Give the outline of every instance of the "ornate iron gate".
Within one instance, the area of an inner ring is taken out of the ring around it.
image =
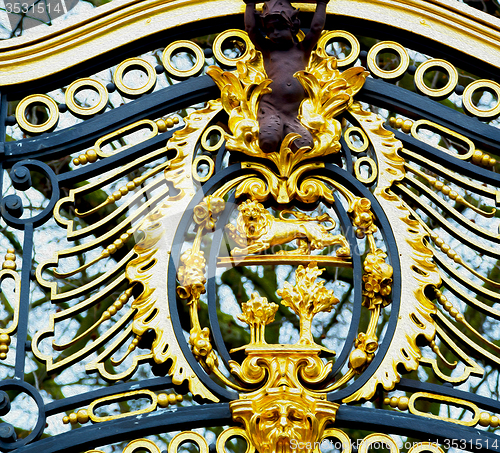
[[[328,4],[326,26],[308,65],[297,76],[306,93],[297,118],[313,139],[312,146],[295,146],[298,135],[288,133],[270,153],[259,147],[259,102],[270,89],[262,58],[243,29],[244,4],[236,0],[186,1],[149,1],[110,2],[89,18],[36,39],[19,39],[0,44],[0,136],[2,140],[2,246],[6,252],[1,271],[0,388],[0,450],[20,452],[170,452],[196,445],[201,452],[361,451],[386,447],[395,452],[500,450],[497,437],[500,351],[498,332],[499,187],[498,164],[500,97],[500,21],[454,1],[336,0]],[[300,3],[302,27],[307,32],[316,4]]]

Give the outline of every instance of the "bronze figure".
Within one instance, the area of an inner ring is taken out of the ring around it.
[[[325,24],[327,0],[317,0],[317,5],[310,29],[302,41],[298,41],[297,34],[300,28],[300,22],[298,18],[298,10],[291,6],[289,0],[269,0],[264,5],[262,14],[256,13],[254,1],[247,1],[245,13],[245,28],[253,44],[263,54],[264,64],[267,75],[272,81],[270,85],[272,92],[262,96],[260,101],[258,114],[259,130],[259,145],[263,152],[273,152],[277,150],[284,137],[290,133],[298,133],[301,137],[295,140],[293,144],[294,151],[304,146],[313,147],[313,139],[311,134],[300,122],[298,118],[300,104],[306,95],[303,87],[294,74],[306,68],[312,51],[318,41]]]

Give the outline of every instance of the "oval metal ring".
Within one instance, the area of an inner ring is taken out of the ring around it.
[[[354,169],[355,175],[358,180],[364,184],[370,184],[374,182],[377,177],[378,173],[377,167],[375,161],[371,158],[366,156],[357,159],[354,164]],[[360,167],[362,164],[366,164],[370,167],[371,173],[369,177],[365,178],[361,175]]]
[[[345,31],[340,30],[336,30],[323,33],[318,42],[318,48],[324,48],[326,53],[326,47],[329,41],[339,38],[344,39],[350,43],[351,49],[349,55],[341,59],[337,59],[337,67],[347,66],[356,61],[359,56],[360,52],[360,44],[356,37],[350,33]]]
[[[203,50],[196,44],[191,41],[185,40],[180,40],[172,43],[165,48],[162,55],[162,62],[164,67],[169,74],[175,77],[185,78],[196,75],[202,70],[205,60]],[[193,66],[187,70],[183,70],[175,68],[171,61],[172,54],[179,49],[188,49],[195,55],[196,60]]]
[[[358,153],[364,152],[368,149],[369,143],[368,137],[367,137],[365,132],[361,128],[357,127],[349,127],[344,133],[344,138],[347,145],[351,151]],[[363,144],[359,147],[355,147],[350,138],[353,133],[359,134],[363,140]]]
[[[201,144],[203,148],[207,151],[212,152],[218,151],[220,147],[221,147],[225,140],[225,131],[221,126],[213,125],[206,129],[201,138]],[[220,138],[215,145],[207,145],[208,136],[215,131],[220,134]]]
[[[374,444],[383,444],[389,447],[390,453],[399,453],[399,449],[394,441],[389,435],[385,434],[374,433],[367,436],[363,439],[359,447],[358,452],[361,453],[369,453],[369,447]]]
[[[395,79],[404,75],[409,66],[410,59],[406,49],[398,43],[391,41],[382,41],[372,46],[367,55],[367,63],[370,70],[375,76],[385,79]],[[398,67],[392,70],[388,71],[381,69],[376,62],[376,58],[379,53],[388,49],[393,51],[399,56],[400,60]]]
[[[196,432],[190,431],[185,431],[176,435],[170,442],[168,446],[168,453],[177,453],[178,449],[180,445],[186,442],[192,442],[197,444],[199,449],[199,453],[209,453],[209,449],[208,444],[205,438]]]
[[[153,88],[156,83],[157,76],[155,70],[151,64],[142,58],[131,58],[126,60],[125,60],[117,67],[113,77],[114,82],[119,91],[125,94],[134,96],[141,95],[148,92],[149,90]],[[137,67],[142,69],[147,73],[148,79],[145,85],[141,87],[135,88],[130,87],[124,83],[123,78],[125,71],[132,67]]]
[[[133,453],[139,449],[146,450],[150,453],[161,453],[160,448],[153,442],[149,440],[145,439],[138,439],[130,442],[125,448],[122,453]],[[90,451],[86,453],[91,453]]]
[[[255,448],[252,443],[245,430],[241,428],[229,427],[220,434],[217,439],[216,444],[216,451],[219,453],[227,453],[225,446],[226,442],[232,437],[239,436],[246,440],[247,446],[245,453],[255,453]]]
[[[478,117],[485,118],[492,118],[500,114],[500,86],[498,83],[485,79],[481,79],[473,82],[466,87],[463,93],[463,98],[462,100],[464,108],[470,113]],[[487,110],[480,109],[475,106],[472,100],[472,96],[477,89],[490,90],[496,93],[497,101],[496,105]]]
[[[408,453],[419,453],[429,451],[429,452],[438,453],[444,453],[443,449],[434,443],[430,442],[421,442],[412,446],[408,451]]]
[[[25,98],[17,105],[15,115],[17,121],[20,127],[27,132],[36,133],[40,133],[48,131],[57,124],[59,117],[59,112],[57,103],[51,97],[41,94],[43,95],[30,95]],[[31,105],[36,103],[39,103],[45,105],[49,111],[48,119],[44,123],[37,125],[31,123],[26,119],[25,114],[26,109]]]
[[[213,175],[214,171],[214,163],[211,158],[207,156],[201,155],[196,158],[193,162],[192,166],[192,170],[193,178],[197,181],[202,183],[207,181]],[[209,165],[209,169],[207,175],[200,177],[198,174],[198,165],[203,162],[205,162]]]
[[[420,92],[430,97],[446,97],[453,92],[458,83],[458,73],[455,67],[447,61],[440,59],[430,59],[418,66],[414,76],[414,81],[417,88]],[[442,88],[436,89],[430,88],[425,84],[424,79],[425,72],[432,68],[439,68],[444,70],[448,76],[448,83]]]
[[[247,33],[241,30],[234,29],[230,29],[223,32],[218,35],[215,39],[213,43],[213,52],[216,59],[222,64],[228,66],[236,66],[236,62],[243,60],[249,53],[251,48],[253,48],[253,45],[250,40]],[[240,57],[232,59],[225,56],[222,50],[222,45],[225,40],[231,38],[240,38],[245,44],[246,48],[244,53]]]
[[[72,83],[66,90],[65,97],[66,104],[71,111],[76,114],[88,116],[96,114],[102,111],[106,107],[108,100],[108,92],[105,86],[100,82],[90,78],[83,78]],[[91,107],[83,107],[76,104],[74,97],[77,91],[86,87],[89,87],[97,91],[99,95],[99,100],[97,104]]]

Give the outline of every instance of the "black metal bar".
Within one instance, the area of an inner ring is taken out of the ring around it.
[[[29,223],[25,225],[24,231],[23,250],[21,277],[21,284],[18,321],[16,354],[15,371],[15,379],[24,380],[26,348],[26,344],[28,336],[28,326],[30,302],[30,288],[32,263],[33,243],[33,224]]]
[[[466,400],[479,406],[485,410],[495,413],[500,413],[500,402],[493,399],[478,395],[471,392],[462,391],[446,385],[441,385],[407,379],[403,378],[396,386],[396,390],[415,392],[422,391]]]

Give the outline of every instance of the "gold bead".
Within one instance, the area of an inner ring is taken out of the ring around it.
[[[391,407],[396,408],[398,406],[399,398],[397,397],[393,397],[390,399],[390,403],[389,403]]]
[[[108,252],[111,254],[115,253],[117,249],[115,245],[113,244],[112,244],[107,247]]]
[[[110,253],[106,248],[105,251],[104,249],[101,253],[101,256],[104,258],[109,257]]]
[[[179,118],[177,117],[173,117],[173,120],[174,124],[178,124],[179,122]]]
[[[173,127],[174,123],[173,119],[169,118],[166,121],[167,127]]]
[[[177,402],[176,395],[174,394],[169,394],[168,397],[169,404],[175,404]]]
[[[118,239],[113,242],[113,244],[117,247],[115,248],[120,249],[123,245],[123,241],[120,239]]]
[[[0,353],[0,360],[5,360],[7,358],[7,354],[5,353]]]
[[[434,185],[437,190],[441,190],[444,186],[444,184],[440,181],[436,181],[436,183]]]
[[[69,422],[70,421],[68,416],[64,416],[62,420],[64,424],[68,424]]]
[[[413,123],[413,121],[409,120],[405,120],[402,125],[402,131],[406,133],[409,133],[411,130]]]
[[[176,395],[177,402],[182,402],[183,400],[183,396],[179,394]]]
[[[498,417],[496,415],[492,415],[490,419],[490,426],[494,428],[498,427],[500,421]]]
[[[78,158],[74,158],[73,160],[73,164],[76,166],[79,166],[80,164],[80,162]]]
[[[448,311],[453,308],[453,306],[451,302],[448,301],[444,303],[444,308]]]
[[[479,422],[480,426],[487,427],[485,426],[489,426],[490,422],[490,414],[486,413],[487,412],[482,412],[480,415]]]
[[[395,124],[396,128],[401,128],[403,124],[403,119],[401,118],[397,118]]]
[[[395,117],[391,117],[390,119],[389,117],[389,122],[390,126],[394,128],[395,127],[396,119]]]
[[[448,244],[444,244],[441,248],[443,252],[447,253],[451,248]]]
[[[164,393],[162,393],[158,395],[158,405],[163,408],[168,406],[169,404],[168,395]]]
[[[449,310],[450,315],[455,318],[458,314],[459,313],[457,309],[454,307]]]
[[[490,166],[495,166],[497,161],[495,160],[497,159],[491,158],[490,157],[488,164]]]
[[[96,161],[98,157],[98,156],[95,150],[93,149],[91,149],[87,151],[86,154],[88,161],[92,163]]]
[[[129,237],[129,235],[125,233],[121,235],[120,238],[123,242],[127,241]]]
[[[474,164],[478,164],[480,163],[483,156],[483,153],[479,150],[475,150],[472,156],[472,161]]]
[[[109,310],[108,312],[107,310],[103,312],[102,317],[105,321],[106,320],[110,319],[110,315],[111,316],[109,312]]]
[[[491,157],[487,154],[484,154],[481,160],[481,165],[486,166],[488,165],[490,158]]]
[[[114,199],[114,201],[117,201],[121,199],[122,195],[120,191],[114,191],[112,195]]]
[[[436,245],[439,247],[440,247],[444,244],[444,240],[441,238],[437,238],[435,241]]]
[[[403,410],[407,410],[409,405],[409,398],[405,396],[399,398],[398,409]]]
[[[136,187],[134,182],[133,181],[129,181],[131,182],[128,182],[126,186],[129,190],[130,191],[135,189],[135,187]]]
[[[69,419],[70,423],[74,424],[77,423],[78,419],[77,421],[77,415],[75,413],[71,413],[69,416]]]
[[[167,129],[167,125],[164,119],[160,119],[156,121],[157,127],[158,125],[158,130],[161,132],[165,132]]]
[[[451,192],[451,188],[449,186],[445,185],[444,185],[442,189],[441,188],[441,192],[445,195],[447,195]]]
[[[452,190],[449,193],[449,197],[454,200],[458,197],[459,194],[456,191]]]
[[[88,422],[89,420],[89,416],[87,410],[82,409],[77,412],[77,417],[78,423],[79,423],[83,424]]]
[[[0,353],[7,353],[9,349],[9,346],[5,344],[0,344]]]
[[[123,187],[119,189],[120,192],[123,196],[128,194],[129,191],[127,187]]]
[[[5,333],[1,333],[3,334],[0,334],[0,343],[3,344],[10,345],[11,341],[11,339],[9,335]]]
[[[459,313],[455,316],[455,320],[458,322],[463,322],[465,318],[464,317],[461,313]]]
[[[83,154],[79,156],[79,160],[82,165],[84,165],[88,162],[87,157],[85,154]]]
[[[111,316],[115,315],[117,311],[117,309],[114,305],[110,307],[109,307],[107,311],[108,311]]]

